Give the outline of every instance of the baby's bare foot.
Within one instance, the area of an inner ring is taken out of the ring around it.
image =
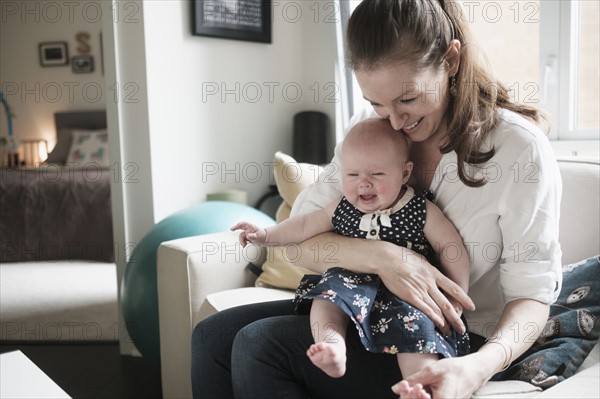
[[[307,355],[313,363],[315,365],[331,377],[336,378],[340,378],[345,374],[346,368],[346,361],[345,346],[322,342],[320,342],[312,345],[307,351]]]

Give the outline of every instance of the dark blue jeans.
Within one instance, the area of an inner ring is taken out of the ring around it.
[[[287,300],[236,307],[216,314],[199,323],[194,330],[192,338],[192,385],[194,398],[220,399],[225,398],[255,398],[259,399],[278,398],[292,399],[297,398],[397,398],[389,388],[402,379],[396,357],[388,354],[376,354],[367,352],[361,344],[354,326],[350,322],[347,339],[347,370],[344,377],[337,379],[331,378],[312,364],[306,355],[306,351],[313,342],[308,316],[294,314],[294,305],[291,300]]]

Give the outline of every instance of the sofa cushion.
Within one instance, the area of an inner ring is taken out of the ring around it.
[[[595,365],[580,372],[565,381],[546,390],[538,396],[539,399],[580,398],[600,398],[600,386],[599,382],[600,370],[600,364],[596,363]]]
[[[500,398],[504,399],[513,398],[517,399],[535,397],[539,395],[542,390],[541,388],[537,387],[523,381],[489,381],[472,395],[472,399],[496,398]]]
[[[559,226],[559,241],[563,252],[562,257],[563,264],[570,264],[595,255],[600,251],[600,223],[597,222],[600,218],[600,190],[598,186],[600,179],[600,167],[598,162],[587,162],[570,159],[563,159],[558,161],[562,179],[562,189],[561,216]],[[582,212],[577,210],[586,210]]]
[[[274,175],[279,194],[284,200],[277,212],[276,219],[278,223],[288,218],[291,211],[291,207],[299,193],[306,187],[316,181],[322,169],[320,166],[297,162],[291,157],[281,152],[276,152],[274,159]],[[298,256],[297,247],[292,246],[288,247],[268,247],[266,260],[262,267],[262,272],[256,281],[256,287],[265,287],[295,290],[304,274],[313,273],[312,271],[294,265],[294,259]]]
[[[534,345],[523,355],[506,371],[497,375],[494,379],[512,379],[525,381],[545,389],[553,386],[576,373],[588,355],[597,343],[600,335],[600,324],[597,320],[600,316],[600,256],[595,256],[580,262],[563,267],[563,286],[558,301],[551,306],[549,318],[544,329]]]
[[[278,191],[283,200],[283,203],[279,210],[276,219],[278,223],[288,218],[293,204],[300,193],[303,189],[317,181],[319,174],[324,170],[321,166],[310,164],[296,162],[294,158],[281,152],[277,152],[274,157],[274,177]]]
[[[215,313],[234,307],[248,304],[290,299],[290,300],[294,298],[294,292],[282,290],[256,287],[243,287],[245,288],[232,289],[218,292],[207,295],[206,302],[214,309]]]

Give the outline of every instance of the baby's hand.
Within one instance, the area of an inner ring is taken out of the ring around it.
[[[266,232],[264,228],[261,228],[253,224],[246,222],[239,222],[230,228],[231,231],[239,230],[243,230],[239,236],[240,243],[244,248],[248,243],[257,244],[264,244],[266,240]]]

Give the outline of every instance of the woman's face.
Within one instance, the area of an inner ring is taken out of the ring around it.
[[[355,72],[357,80],[362,90],[364,98],[371,103],[376,113],[383,118],[388,119],[395,130],[402,130],[412,142],[421,142],[433,138],[443,138],[446,134],[446,123],[445,116],[448,105],[448,84],[449,76],[448,71],[441,69],[416,70],[405,63],[393,63],[380,66],[373,70],[359,70]]]

